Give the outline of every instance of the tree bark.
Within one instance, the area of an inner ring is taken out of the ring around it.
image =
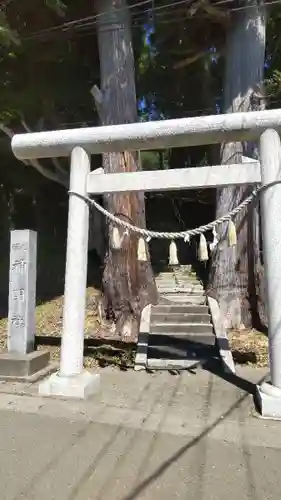
[[[101,92],[96,100],[100,120],[103,125],[130,123],[138,121],[135,82],[134,58],[132,40],[130,15],[126,0],[96,0],[95,4],[97,15],[97,30],[99,47]],[[114,249],[111,240],[113,226],[109,224],[108,231],[109,237],[104,269],[103,282],[105,301],[105,309],[107,316],[115,322],[117,333],[124,337],[136,338],[140,313],[143,307],[149,303],[157,303],[157,293],[150,261],[140,263],[137,259],[138,236],[132,233],[124,236],[121,249]],[[104,200],[106,207],[110,212],[127,221],[140,227],[145,227],[145,202],[143,193],[130,193],[126,194],[106,196]],[[135,171],[140,169],[138,153],[125,152],[121,154],[103,154],[103,163],[105,172],[122,172]],[[121,239],[124,232],[119,228]]]
[[[220,240],[212,259],[210,278],[210,287],[218,300],[226,321],[226,327],[250,327],[257,317],[257,276],[260,270],[260,247],[258,205],[247,209],[234,219],[238,238],[236,247],[229,247],[226,234],[227,229],[226,225],[220,229]],[[246,3],[249,8],[232,12],[228,28],[225,77],[224,84],[224,113],[258,110],[263,107],[264,101],[261,97],[263,85],[265,46],[265,7],[257,0],[251,0]],[[253,187],[225,188],[217,191],[216,218],[220,217],[234,208],[250,193]],[[221,153],[221,164],[234,163],[241,163],[241,155],[257,157],[257,144],[241,143],[222,144]]]

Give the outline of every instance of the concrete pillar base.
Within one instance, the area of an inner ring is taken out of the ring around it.
[[[29,377],[33,377],[40,372],[48,367],[50,359],[50,353],[47,351],[33,351],[29,353],[25,354],[14,352],[9,352],[4,350],[0,352],[0,380],[6,380],[4,379],[11,380],[13,379],[18,380],[28,380]]]
[[[51,375],[50,377],[39,384],[39,394],[43,396],[49,396],[65,398],[86,399],[90,396],[96,394],[100,389],[100,374],[93,374],[85,370],[81,374],[73,376],[61,376],[58,372]]]
[[[261,415],[264,418],[275,420],[281,420],[281,389],[274,386],[270,382],[265,382],[258,386],[257,387],[257,401],[259,405],[260,409]]]

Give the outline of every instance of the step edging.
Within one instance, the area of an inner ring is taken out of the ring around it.
[[[142,311],[141,315],[139,331],[137,346],[134,367],[135,371],[145,370],[147,365],[147,355],[149,339],[150,329],[151,310],[152,306],[151,304],[148,304]]]

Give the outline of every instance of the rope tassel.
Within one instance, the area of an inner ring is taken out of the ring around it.
[[[177,247],[175,241],[172,240],[169,247],[169,264],[170,266],[174,266],[179,264],[177,252]]]
[[[141,236],[138,241],[138,246],[137,253],[138,261],[146,262],[147,260],[147,258],[146,245],[144,240]]]
[[[210,251],[213,252],[217,245],[219,241],[217,231],[215,226],[214,226],[212,231],[213,237],[213,241],[210,243],[209,248],[210,246]]]
[[[122,238],[121,240],[119,229],[116,227],[114,227],[112,233],[112,248],[115,249],[120,249],[122,244]]]
[[[237,242],[237,235],[235,225],[232,220],[230,220],[228,226],[228,242],[229,246],[236,246]]]
[[[204,235],[205,234],[200,234],[199,249],[198,253],[198,257],[200,262],[204,262],[208,261],[209,256],[208,255],[208,251],[206,239]]]

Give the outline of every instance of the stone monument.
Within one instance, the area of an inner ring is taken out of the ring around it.
[[[35,326],[36,279],[37,233],[29,230],[17,230],[11,232],[10,257],[9,294],[8,336],[8,351],[22,354],[26,354],[34,350]]]
[[[49,353],[41,351],[40,352],[34,351],[35,333],[36,280],[37,236],[36,231],[26,230],[16,230],[11,232],[10,255],[9,290],[8,333],[7,345],[8,351],[3,351],[0,355],[0,377],[4,378],[8,377],[17,378],[28,377],[45,368],[49,361]]]

